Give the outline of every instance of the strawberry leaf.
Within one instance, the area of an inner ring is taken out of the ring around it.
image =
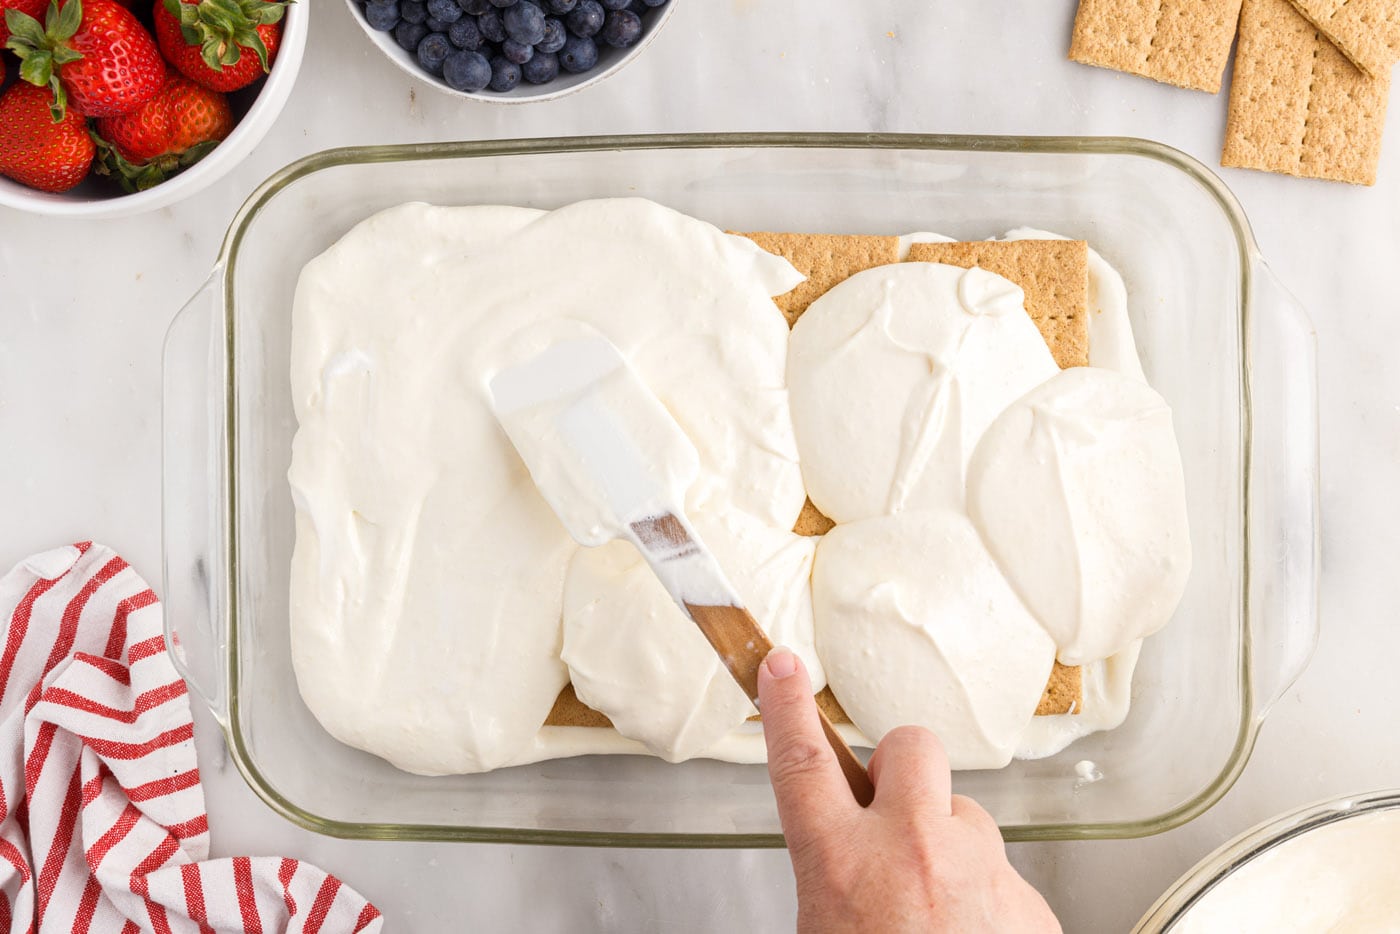
[[[199,161],[219,143],[215,140],[209,140],[191,147],[182,153],[161,155],[142,164],[135,164],[123,157],[117,149],[94,131],[88,130],[97,147],[97,155],[94,165],[94,173],[115,179],[128,193],[146,190],[157,185]]]
[[[250,22],[260,25],[268,25],[276,23],[283,19],[286,6],[290,0],[241,0],[240,7],[244,15]]]
[[[7,9],[5,13],[5,24],[11,35],[6,47],[17,52],[21,52],[21,45],[36,48],[44,46],[47,42],[47,37],[43,26],[38,20],[16,9]]]
[[[82,20],[82,7],[81,0],[68,0],[60,7],[57,0],[51,0],[46,22],[49,39],[55,43],[62,43],[69,39],[77,32]]]
[[[82,59],[83,55],[66,44],[80,26],[82,14],[81,0],[69,0],[60,8],[58,0],[51,0],[43,26],[34,18],[12,9],[6,11],[6,25],[12,34],[5,45],[21,59],[20,74],[22,79],[38,87],[52,87],[53,95],[50,110],[53,122],[61,122],[66,111],[67,95],[57,73],[57,67]]]
[[[241,43],[254,52],[258,58],[263,71],[266,73],[270,70],[267,48],[262,38],[255,29],[250,32],[247,42]]]
[[[214,71],[221,71],[224,65],[222,54],[224,44],[221,39],[212,36],[204,40],[201,49],[201,57],[206,65]]]
[[[288,0],[197,0],[187,3],[176,0],[161,0],[171,13],[178,15],[185,41],[200,48],[200,57],[211,70],[219,71],[241,61],[243,50],[249,50],[255,54],[264,72],[270,71],[269,52],[266,44],[257,31],[258,26],[275,24],[283,18]]]
[[[66,90],[55,74],[48,83],[53,93],[53,98],[50,104],[50,112],[53,123],[57,124],[62,122],[66,113],[67,99]]]
[[[189,148],[179,156],[179,167],[183,169],[195,164],[203,158],[219,144],[219,140],[207,140]]]
[[[31,84],[41,87],[49,84],[53,76],[52,66],[53,62],[52,54],[46,50],[39,49],[30,51],[21,58],[20,73],[21,78]]]

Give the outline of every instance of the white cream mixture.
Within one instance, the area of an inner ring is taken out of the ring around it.
[[[293,661],[305,702],[333,735],[416,773],[472,772],[570,754],[647,751],[673,761],[698,755],[761,762],[764,746],[749,703],[628,544],[580,551],[543,500],[487,406],[487,379],[534,348],[542,320],[597,330],[616,344],[695,445],[700,463],[685,508],[770,636],[802,653],[820,682],[823,667],[854,721],[874,740],[898,722],[927,722],[942,733],[956,767],[998,767],[1013,755],[1048,756],[1081,735],[1122,722],[1139,642],[1175,605],[1168,585],[1156,586],[1152,612],[1104,627],[1102,606],[1086,615],[1047,613],[1032,578],[1013,569],[1036,553],[996,544],[994,508],[967,514],[966,478],[988,426],[1014,422],[1020,399],[1061,379],[1013,284],[989,273],[930,264],[885,267],[856,276],[811,306],[790,339],[770,300],[801,279],[787,263],[709,225],[643,200],[584,202],[548,213],[517,208],[401,206],[370,218],[303,270],[294,311],[292,373],[298,428],[289,475],[298,512],[291,599]],[[1140,377],[1119,277],[1092,253],[1090,361]],[[1057,648],[1046,630],[1067,634],[1076,652],[1120,653],[1086,660],[1084,714],[1031,718]],[[1119,432],[1123,491],[1170,437],[1169,419],[1133,420],[1151,399],[1125,414],[1115,407],[1090,415],[1135,426]],[[540,727],[561,686],[571,678],[582,700],[609,715],[619,729]],[[844,524],[814,547],[789,531],[804,499],[803,472],[815,502]],[[1176,526],[1170,489],[1150,505],[1169,514],[1123,519],[1124,495],[1093,505],[1124,528]],[[1123,583],[1103,606],[1123,605],[1151,569],[1130,560],[1114,568]],[[1189,543],[1173,533],[1165,561],[1184,575]],[[991,432],[1010,451],[1023,442],[1009,429]],[[1096,373],[1099,395],[1121,387]],[[1001,483],[989,469],[979,491]],[[1052,480],[1057,461],[1037,466]]]
[[[570,673],[561,658],[564,576],[577,547],[545,503],[489,409],[485,383],[514,334],[542,318],[568,317],[587,323],[616,343],[697,446],[701,470],[685,504],[692,515],[739,513],[778,529],[790,529],[804,500],[784,381],[787,328],[770,301],[800,279],[787,263],[706,224],[640,199],[579,203],[550,213],[514,209],[401,206],[372,217],[307,266],[298,285],[293,321],[292,380],[298,428],[289,475],[298,515],[291,589],[292,656],[303,698],[332,735],[411,771],[431,774],[487,770],[534,756],[535,735]]]

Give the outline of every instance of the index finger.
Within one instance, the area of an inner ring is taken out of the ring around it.
[[[830,832],[834,823],[859,810],[820,723],[808,673],[798,657],[785,648],[775,648],[760,667],[758,681],[763,730],[768,753],[768,766],[783,828],[791,847],[799,846]]]

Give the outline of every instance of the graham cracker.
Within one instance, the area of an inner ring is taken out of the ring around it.
[[[939,262],[966,268],[976,265],[1016,282],[1026,294],[1026,308],[1061,368],[1087,365],[1087,244],[1083,241],[1021,240],[913,244],[908,257],[910,261]],[[764,232],[743,234],[767,251],[784,257],[809,278],[809,282],[773,300],[791,326],[820,295],[849,276],[868,268],[898,262],[898,237],[856,235],[815,235]],[[1082,672],[1056,663],[1036,711],[1039,716],[1079,712],[1082,701]],[[612,721],[580,702],[571,684],[564,687],[544,723],[550,726],[608,727]],[[808,499],[793,529],[799,535],[822,535],[835,526]],[[852,722],[829,687],[816,694],[817,704],[834,724]],[[819,277],[821,287],[804,288]]]
[[[1372,79],[1359,70],[1287,0],[1244,0],[1221,165],[1368,185],[1375,181],[1390,81],[1388,73]]]
[[[793,529],[796,534],[806,536],[821,536],[835,527],[835,523],[817,509],[809,497],[805,502]]]
[[[607,716],[587,706],[578,698],[573,686],[570,682],[561,690],[544,723],[549,726],[594,727],[611,727],[612,723]]]
[[[1380,77],[1388,73],[1393,65],[1400,60],[1400,0],[1292,0],[1294,6],[1359,69],[1371,77]]]
[[[1065,666],[1056,660],[1043,695],[1035,711],[1035,716],[1044,716],[1062,714],[1076,714],[1081,712],[1083,692],[1082,685],[1082,668],[1078,666]]]
[[[1080,63],[1123,71],[1187,89],[1218,93],[1239,17],[1241,0],[1080,0],[1068,58]]]
[[[892,236],[799,234],[788,233],[755,232],[742,234],[767,251],[786,258],[807,279],[789,292],[773,299],[791,326],[808,306],[832,287],[854,274],[873,267],[895,263],[899,261],[899,239]]]
[[[1062,368],[1088,366],[1088,340],[1087,245],[1084,241],[1062,240],[1013,240],[913,244],[907,257],[909,261],[942,263],[966,268],[978,266],[1014,282],[1025,292],[1025,308],[1044,338],[1057,364]]]

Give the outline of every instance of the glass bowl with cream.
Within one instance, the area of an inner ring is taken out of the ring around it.
[[[1391,790],[1342,797],[1304,807],[1264,822],[1225,844],[1205,858],[1173,885],[1134,928],[1134,934],[1200,934],[1229,931],[1238,934],[1287,934],[1328,931],[1365,932],[1393,931],[1400,922],[1400,889],[1394,882],[1400,870],[1400,792]]]

